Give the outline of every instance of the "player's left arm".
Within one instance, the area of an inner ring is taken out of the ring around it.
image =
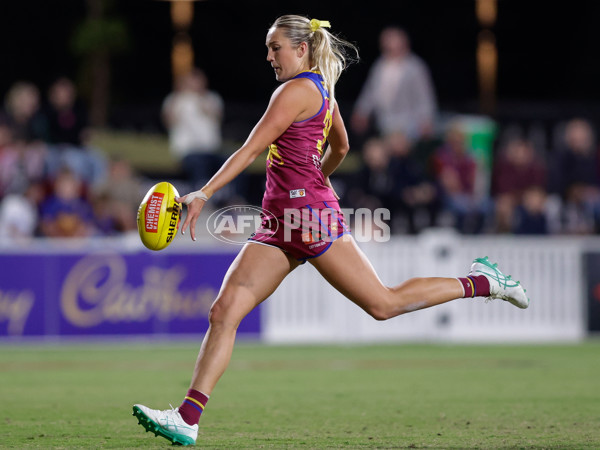
[[[326,179],[333,173],[342,162],[349,150],[349,144],[348,135],[342,118],[336,101],[333,112],[332,125],[327,139],[329,144],[329,145],[321,161],[321,169]]]

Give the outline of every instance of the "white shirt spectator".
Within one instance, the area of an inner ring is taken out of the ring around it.
[[[177,89],[166,97],[163,103],[162,111],[165,122],[169,132],[170,147],[172,152],[180,159],[192,153],[210,153],[218,151],[222,142],[221,123],[224,107],[222,98],[215,92],[206,89],[206,80],[203,74],[197,70],[178,81]]]
[[[35,206],[25,197],[17,194],[6,195],[0,204],[0,241],[4,241],[8,242],[16,239],[32,237],[36,228],[38,217]]]

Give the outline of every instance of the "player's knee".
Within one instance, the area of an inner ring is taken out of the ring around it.
[[[233,305],[236,303],[228,296],[226,295],[220,295],[210,308],[208,317],[210,325],[213,327],[218,326],[231,326],[235,328],[239,325],[241,319],[236,316]]]
[[[209,322],[211,325],[215,325],[221,322],[224,314],[223,309],[223,307],[217,299],[212,305],[209,311],[208,318]]]
[[[384,321],[397,316],[401,315],[410,311],[409,309],[405,308],[403,303],[398,301],[395,299],[382,298],[377,302],[365,308],[366,312],[373,317],[376,321]]]

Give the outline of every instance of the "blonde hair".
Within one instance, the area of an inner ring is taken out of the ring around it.
[[[330,109],[333,111],[335,86],[342,72],[350,63],[358,61],[359,57],[356,46],[336,36],[320,26],[313,31],[311,20],[303,16],[295,15],[284,15],[276,19],[271,28],[279,28],[283,30],[285,35],[295,48],[303,42],[308,43],[311,70],[318,70],[323,76],[330,98]],[[354,54],[350,55],[349,50]]]

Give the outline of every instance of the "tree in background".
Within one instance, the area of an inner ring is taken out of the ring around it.
[[[110,92],[111,68],[111,56],[124,52],[129,49],[130,39],[126,24],[123,19],[109,15],[113,2],[109,0],[86,0],[87,10],[87,17],[76,29],[72,38],[71,45],[73,53],[83,59],[82,64],[83,81],[82,85],[90,104],[90,121],[92,126],[101,127],[105,125],[107,121]]]

